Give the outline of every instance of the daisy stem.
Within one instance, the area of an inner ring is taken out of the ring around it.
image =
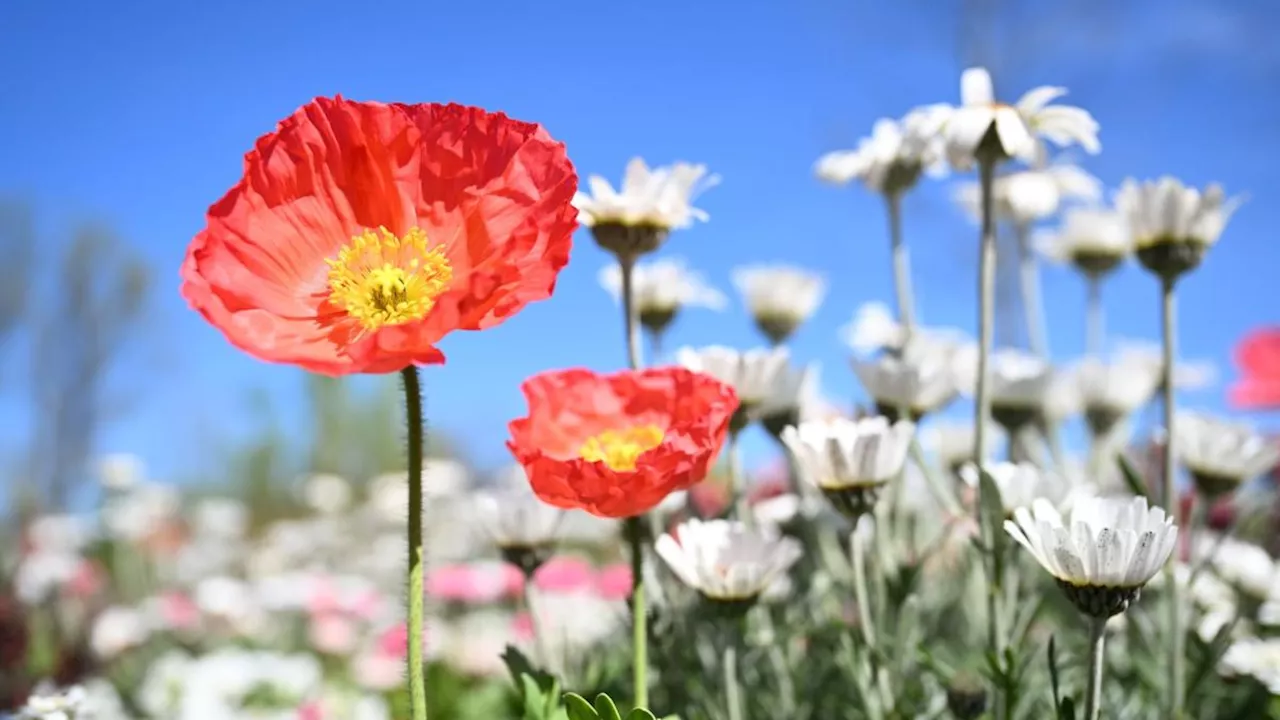
[[[647,618],[644,587],[644,520],[642,516],[625,519],[624,530],[630,544],[632,584],[631,602],[633,619],[633,663],[634,707],[646,708],[648,704],[647,669]],[[625,335],[629,368],[637,371],[641,365],[637,316],[634,307],[633,274],[636,258],[619,255],[619,263]]]
[[[643,539],[645,535],[642,518],[636,517],[625,520],[631,555],[631,570],[633,581],[631,600],[633,619],[633,668],[634,706],[638,708],[647,708],[648,702],[647,672],[647,617],[645,603],[643,566],[644,554]]]
[[[993,197],[996,157],[980,157],[978,164],[981,198],[981,233],[979,267],[979,346],[975,395],[975,436],[973,456],[975,463],[981,468],[987,463],[987,437],[990,420],[989,365],[995,316],[996,233]],[[989,649],[997,659],[1004,655],[999,627],[998,596],[1000,563],[992,556],[985,559],[989,587],[987,595],[988,633]],[[979,528],[985,528],[981,499],[977,498],[973,506]],[[988,547],[994,547],[994,538],[983,538]]]
[[[909,449],[910,454],[913,460],[921,470],[936,501],[951,515],[959,515],[963,513],[963,509],[952,490],[944,483],[924,456],[919,440],[913,436]]]
[[[1086,702],[1084,720],[1099,720],[1102,702],[1102,686],[1104,673],[1105,647],[1105,629],[1107,621],[1105,618],[1090,618],[1090,638],[1089,671],[1087,682]]]
[[[1019,292],[1024,314],[1029,349],[1038,356],[1047,358],[1049,350],[1037,259],[1031,247],[1031,229],[1027,223],[1015,223],[1014,230],[1018,251],[1019,275]]]
[[[416,366],[411,365],[402,370],[406,405],[408,445],[408,549],[409,563],[408,586],[408,651],[407,655],[409,687],[413,720],[427,720],[428,716],[423,658],[424,595],[423,580],[424,545],[422,527],[423,505],[423,460],[424,422],[419,374]]]
[[[1096,275],[1089,275],[1087,279],[1087,299],[1086,314],[1087,354],[1096,357],[1101,357],[1103,353],[1105,330],[1105,318],[1101,292],[1102,279]]]
[[[1163,368],[1164,374],[1162,391],[1165,433],[1165,447],[1163,467],[1163,500],[1166,513],[1180,523],[1176,482],[1176,439],[1175,426],[1176,404],[1174,389],[1174,379],[1176,356],[1176,309],[1174,280],[1166,279],[1162,285]],[[1182,593],[1175,572],[1177,561],[1176,557],[1163,568],[1168,590],[1168,624],[1170,661],[1168,684],[1169,717],[1175,720],[1182,717],[1184,669],[1184,632],[1182,612]]]
[[[730,431],[729,433],[727,449],[731,507],[737,520],[748,525],[754,524],[752,518],[743,484],[741,468],[741,458],[739,446],[739,432]]]
[[[737,646],[737,640],[735,636],[728,636],[725,641],[722,660],[727,710],[729,720],[743,720],[742,694],[738,679]]]
[[[915,324],[909,253],[902,238],[901,219],[901,192],[890,192],[885,195],[888,218],[896,296],[899,321],[909,336]]]

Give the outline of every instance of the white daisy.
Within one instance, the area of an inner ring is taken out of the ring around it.
[[[743,352],[724,346],[708,346],[700,349],[682,348],[676,354],[678,364],[695,371],[706,373],[731,386],[737,391],[742,415],[753,414],[773,396],[779,380],[789,370],[789,351],[783,347],[767,349],[755,349]]]
[[[996,215],[1018,226],[1027,226],[1056,215],[1062,205],[1069,201],[1096,201],[1102,197],[1102,184],[1097,178],[1075,165],[1061,163],[1044,168],[1019,171],[997,177],[993,186],[993,202]],[[980,186],[976,183],[964,183],[956,189],[955,199],[975,223],[981,221],[981,203]]]
[[[1124,217],[1112,210],[1088,207],[1067,209],[1061,227],[1055,232],[1043,234],[1037,239],[1037,249],[1044,255],[1055,262],[1071,264],[1087,276],[1100,277],[1114,270],[1133,249],[1128,225]]]
[[[999,153],[995,160],[1011,157],[1033,164],[1042,153],[1040,138],[1047,139],[1057,145],[1080,144],[1089,154],[1095,154],[1101,149],[1097,138],[1098,124],[1088,112],[1077,107],[1048,104],[1067,93],[1064,88],[1045,86],[1028,91],[1014,107],[995,101],[990,74],[983,68],[971,68],[964,71],[961,80],[962,105],[956,109],[945,126],[948,159],[953,167],[959,170],[967,170],[973,165],[980,151],[987,151],[983,141],[991,137],[990,151]]]
[[[913,423],[903,420],[891,424],[886,418],[878,416],[859,420],[840,418],[808,421],[784,430],[780,438],[794,459],[799,473],[805,480],[822,491],[839,511],[854,520],[873,508],[882,487],[899,476],[903,470],[915,427]]]
[[[902,193],[911,188],[923,173],[937,176],[946,172],[941,130],[952,110],[947,105],[934,105],[914,109],[900,120],[881,119],[874,124],[871,136],[861,140],[856,150],[836,151],[822,156],[815,166],[815,173],[821,179],[832,184],[843,185],[857,179],[869,190],[887,195]]]
[[[1243,483],[1269,472],[1280,460],[1280,447],[1275,440],[1259,434],[1252,426],[1192,412],[1179,412],[1174,425],[1177,438],[1176,446],[1179,459],[1195,481],[1198,490],[1212,498],[1233,491]]]
[[[1095,437],[1105,436],[1120,422],[1145,405],[1153,398],[1161,380],[1158,366],[1153,366],[1149,363],[1122,358],[1107,362],[1087,357],[1070,371],[1079,390],[1086,420]]]
[[[97,657],[106,660],[114,659],[125,651],[139,646],[146,642],[150,634],[150,628],[145,616],[136,609],[123,606],[111,606],[101,611],[94,620],[89,640],[90,646]]]
[[[1217,383],[1218,373],[1217,367],[1212,361],[1202,360],[1189,360],[1177,358],[1175,363],[1173,383],[1178,390],[1201,390],[1209,388]],[[1121,364],[1130,362],[1143,363],[1151,367],[1153,372],[1162,375],[1164,365],[1162,348],[1159,343],[1139,340],[1123,340],[1118,343],[1114,355],[1114,362]]]
[[[1080,500],[1074,503],[1067,523],[1050,502],[1042,499],[1034,501],[1031,508],[1019,508],[1004,526],[1009,535],[1030,552],[1040,564],[1058,580],[1059,585],[1080,611],[1096,618],[1107,618],[1123,612],[1138,595],[1141,589],[1163,566],[1175,548],[1178,529],[1161,508],[1149,507],[1145,498],[1120,499],[1095,497]]]
[[[19,713],[18,720],[75,720],[85,708],[86,692],[79,685],[64,689],[57,689],[46,686],[39,687],[32,693]]]
[[[918,421],[925,415],[943,407],[957,395],[955,372],[946,355],[935,355],[928,357],[901,358],[886,354],[873,361],[853,361],[853,368],[865,391],[874,400],[878,413],[894,420],[899,419],[900,413],[905,410],[911,420]]]
[[[1011,517],[1017,508],[1031,507],[1037,499],[1045,499],[1059,508],[1076,487],[1071,478],[1041,469],[1030,463],[997,462],[986,465],[988,473],[998,488],[1006,515]],[[965,464],[960,470],[960,477],[970,488],[977,488],[981,481],[977,466],[971,462]]]
[[[772,391],[760,405],[757,410],[762,426],[776,438],[784,427],[797,424],[806,410],[811,409],[818,400],[820,389],[820,367],[815,363],[800,368],[792,367],[789,363],[775,376]]]
[[[904,330],[886,304],[874,301],[866,303],[859,307],[851,321],[840,329],[840,337],[853,351],[856,357],[866,357],[888,347],[897,347],[904,339]]]
[[[811,317],[821,302],[826,291],[826,282],[820,275],[800,268],[783,265],[757,265],[737,268],[733,272],[733,282],[743,297],[758,328],[775,344],[782,344],[792,335],[798,326]]]
[[[1148,269],[1166,279],[1173,279],[1199,265],[1206,250],[1217,242],[1227,223],[1241,202],[1240,198],[1227,199],[1220,185],[1210,185],[1203,191],[1185,186],[1176,178],[1166,176],[1154,181],[1139,182],[1129,178],[1123,183],[1115,199],[1117,210],[1127,220],[1138,260]]]
[[[1252,677],[1265,686],[1272,695],[1280,695],[1280,638],[1263,639],[1251,637],[1239,640],[1232,644],[1223,655],[1219,664],[1220,673],[1229,677],[1246,676]]]
[[[719,182],[718,176],[708,176],[706,166],[683,163],[650,169],[642,158],[636,157],[629,162],[620,190],[616,192],[608,181],[597,175],[589,176],[587,183],[590,193],[578,192],[572,201],[579,211],[578,221],[591,229],[598,244],[621,258],[630,260],[657,249],[665,240],[670,230],[688,227],[696,220],[707,221],[707,213],[691,205],[697,196]]]
[[[1048,396],[1055,378],[1052,367],[1043,358],[1024,351],[1010,348],[1001,348],[990,355],[988,365],[988,389],[993,417],[1011,433],[1025,426],[1043,413]],[[960,392],[973,396],[976,389],[977,371],[976,347],[969,346],[956,360]]]
[[[974,461],[974,440],[975,431],[973,423],[967,420],[958,421],[934,419],[921,428],[919,438],[923,448],[933,454],[941,465],[957,476],[964,465]],[[1001,430],[998,426],[988,429],[996,431],[991,437],[991,442],[998,444]]]
[[[104,489],[111,492],[126,491],[146,482],[146,469],[144,461],[137,455],[130,453],[112,453],[99,458],[97,465],[97,473],[99,482]]]
[[[672,258],[637,264],[632,271],[632,289],[635,310],[642,325],[652,333],[661,333],[684,307],[702,307],[713,310],[723,310],[729,302],[724,294],[707,284],[702,275],[688,269],[684,261]],[[621,301],[621,272],[619,264],[611,264],[601,269],[598,276],[600,284],[617,300]]]
[[[777,579],[784,576],[788,570],[802,555],[802,546],[797,540],[783,535],[768,525],[749,527],[740,521],[690,519],[677,526],[672,533],[662,535],[655,543],[655,549],[677,577],[708,600],[720,603],[752,603]]]
[[[478,520],[507,561],[530,576],[549,556],[565,512],[540,501],[526,486],[522,489],[511,489],[501,492],[476,493],[475,504]]]

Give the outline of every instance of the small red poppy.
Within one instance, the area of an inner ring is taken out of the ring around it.
[[[1229,392],[1231,405],[1238,409],[1280,409],[1280,328],[1264,328],[1253,332],[1241,341],[1235,351],[1236,363],[1241,372],[1241,379],[1231,387]]]
[[[578,180],[564,148],[538,125],[461,105],[357,103],[340,97],[315,99],[284,120],[245,156],[243,178],[207,212],[207,225],[192,241],[181,269],[183,297],[237,347],[262,360],[291,364],[329,375],[394,372],[412,364],[442,363],[445,356],[434,346],[451,330],[480,330],[498,324],[530,302],[547,298],[568,258],[577,214],[571,203]]]
[[[674,366],[602,375],[583,369],[547,372],[528,379],[522,387],[529,406],[529,416],[510,422],[508,447],[524,467],[534,491],[543,501],[557,507],[582,509],[601,517],[619,518],[637,516],[655,507],[671,492],[684,490],[705,478],[725,439],[730,419],[739,402],[734,389],[710,376]]]

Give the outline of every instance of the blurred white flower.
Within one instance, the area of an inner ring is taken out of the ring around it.
[[[826,292],[826,282],[822,276],[801,268],[785,265],[753,265],[733,269],[732,278],[759,329],[776,345],[785,342],[801,324],[810,318],[819,306]]]
[[[707,284],[702,275],[689,269],[682,259],[664,258],[645,263],[637,263],[633,269],[633,288],[634,305],[638,313],[668,313],[673,315],[684,307],[703,307],[713,310],[723,310],[729,301],[723,293]],[[621,272],[617,263],[601,268],[598,277],[600,284],[618,301],[621,297]]]
[[[14,575],[15,592],[18,598],[26,604],[33,605],[46,601],[59,587],[68,582],[75,576],[83,561],[79,555],[65,552],[33,552],[23,557],[19,562]]]
[[[1159,366],[1133,358],[1121,356],[1107,362],[1094,358],[1087,358],[1078,363],[1070,372],[1079,390],[1086,418],[1092,432],[1099,437],[1107,434],[1117,423],[1126,419],[1134,412],[1152,400],[1161,380]]]
[[[1255,679],[1267,688],[1272,695],[1280,695],[1280,638],[1264,638],[1248,637],[1234,642],[1223,655],[1219,664],[1220,673],[1229,677],[1248,676]]]
[[[201,536],[229,541],[235,541],[243,538],[248,528],[248,510],[240,501],[228,498],[214,498],[202,498],[195,506],[193,514],[193,528],[196,534]]]
[[[469,613],[457,622],[452,638],[445,650],[445,660],[459,671],[467,675],[486,677],[505,673],[506,669],[501,657],[507,646],[515,641],[510,615],[504,613],[485,611]]]
[[[1149,507],[1145,498],[1117,499],[1094,497],[1075,502],[1067,523],[1049,501],[1036,499],[1030,508],[1018,508],[1004,526],[1009,535],[1030,552],[1043,568],[1057,579],[1060,587],[1081,612],[1096,618],[1107,618],[1123,612],[1136,597],[1141,588],[1163,567],[1175,548],[1178,529],[1162,509]]]
[[[251,589],[244,581],[228,576],[212,576],[201,579],[194,588],[193,600],[202,613],[224,619],[234,619],[248,613],[255,602]]]
[[[58,689],[47,686],[38,687],[27,700],[18,716],[19,720],[75,720],[86,707],[86,694],[83,687],[77,685],[64,689]]]
[[[893,419],[898,419],[901,411],[905,411],[909,419],[916,421],[927,414],[941,409],[957,395],[956,378],[949,354],[943,353],[924,354],[915,352],[915,357],[901,358],[886,354],[873,361],[853,361],[853,368],[866,393],[875,403],[879,413]]]
[[[477,493],[474,499],[479,521],[495,545],[500,548],[534,548],[551,544],[555,539],[559,525],[564,515],[563,511],[543,502],[532,493],[526,481],[525,487],[518,489],[510,489],[500,492],[487,492]]]
[[[1067,209],[1062,224],[1056,232],[1047,232],[1037,236],[1036,245],[1041,254],[1057,263],[1069,263],[1087,275],[1099,277],[1113,270],[1128,256],[1132,249],[1132,243],[1127,223],[1124,217],[1112,210],[1089,207]]]
[[[306,505],[315,512],[328,515],[339,513],[346,509],[351,500],[351,486],[343,477],[327,473],[318,473],[310,476],[303,481],[303,495]]]
[[[1006,514],[1010,517],[1017,508],[1030,508],[1036,499],[1043,499],[1061,508],[1064,500],[1075,488],[1072,478],[1041,469],[1030,463],[997,462],[986,465],[986,470],[998,488]],[[960,468],[960,476],[967,485],[974,488],[978,487],[980,478],[977,466],[970,462]]]
[[[767,430],[776,436],[787,425],[796,423],[805,410],[811,408],[817,399],[820,388],[820,368],[816,363],[798,369],[788,364],[774,377],[774,383],[770,393],[758,408],[758,412]]]
[[[396,689],[403,684],[405,675],[405,660],[401,657],[374,649],[370,649],[357,654],[352,658],[350,668],[352,678],[359,686],[372,691],[383,692]]]
[[[857,357],[864,357],[886,348],[898,347],[902,343],[904,336],[904,330],[888,307],[884,303],[872,301],[860,306],[851,322],[841,328],[840,337],[853,351]]]
[[[578,192],[572,201],[579,211],[578,222],[587,227],[611,224],[675,229],[688,227],[695,220],[707,221],[708,217],[705,212],[692,206],[693,199],[719,182],[718,176],[707,176],[707,166],[682,163],[650,169],[642,158],[636,156],[628,163],[620,189],[616,192],[607,180],[597,175],[588,176],[587,183],[590,193]]]
[[[1061,146],[1079,143],[1089,154],[1095,154],[1101,149],[1097,138],[1098,124],[1088,112],[1080,108],[1048,103],[1066,94],[1065,88],[1047,86],[1039,87],[1024,94],[1014,107],[996,102],[990,74],[983,68],[969,68],[962,73],[961,84],[962,105],[954,110],[944,129],[949,162],[959,171],[971,168],[985,139],[991,137],[1002,155],[1034,163],[1043,155],[1042,138]]]
[[[873,126],[871,136],[861,140],[856,150],[835,151],[820,157],[814,168],[818,179],[841,186],[857,179],[870,191],[885,194],[898,194],[910,189],[924,171],[935,176],[945,173],[945,168],[941,129],[952,111],[947,105],[933,105],[914,109],[900,120],[880,119]]]
[[[586,652],[612,637],[624,624],[628,617],[626,602],[606,599],[592,590],[576,590],[561,592],[539,591],[531,595],[530,602],[533,624],[539,634],[537,643],[527,649],[537,654],[552,670],[562,673]],[[646,588],[659,586],[647,579]],[[657,568],[650,562],[648,572]]]
[[[83,549],[93,538],[94,532],[87,517],[65,514],[46,514],[34,518],[27,527],[26,536],[32,552],[63,553],[76,553]]]
[[[125,651],[141,645],[146,642],[150,634],[150,627],[144,615],[134,608],[121,606],[112,606],[101,611],[94,620],[89,640],[90,647],[98,658],[108,660],[115,658]]]
[[[1018,171],[997,177],[993,185],[993,206],[997,216],[1020,226],[1028,226],[1056,215],[1065,202],[1073,201],[1098,201],[1102,196],[1102,184],[1098,179],[1077,166],[1060,162],[1043,168]],[[981,199],[980,186],[976,183],[963,183],[956,188],[955,200],[973,221],[981,222]]]
[[[682,348],[676,354],[677,363],[689,369],[707,374],[734,388],[743,407],[757,409],[774,394],[779,379],[788,369],[789,351],[783,347],[742,351],[723,346],[709,346],[698,349]]]
[[[1217,381],[1217,368],[1211,361],[1176,358],[1173,381],[1175,388],[1182,390],[1202,390],[1213,386]],[[1115,349],[1113,363],[1122,364],[1131,362],[1145,364],[1151,367],[1151,371],[1158,375],[1163,375],[1163,361],[1162,348],[1159,343],[1140,340],[1120,340]]]
[[[973,423],[967,420],[961,421],[938,419],[929,422],[920,429],[919,438],[923,449],[933,454],[943,467],[957,474],[963,465],[973,460],[974,438],[975,433]],[[987,429],[997,431],[990,438],[991,442],[998,443],[1001,430],[997,427]]]
[[[915,427],[913,423],[906,421],[891,423],[882,416],[855,420],[841,418],[805,422],[784,432],[783,440],[797,462],[799,472],[815,486],[824,489],[839,489],[851,486],[883,484],[897,477],[903,467]]]
[[[1176,448],[1179,460],[1192,476],[1201,492],[1213,496],[1232,491],[1244,483],[1268,472],[1280,461],[1280,445],[1274,439],[1261,435],[1250,425],[1187,411],[1180,411],[1174,425],[1177,438]]]
[[[1125,181],[1118,192],[1115,201],[1117,211],[1129,222],[1129,230],[1138,251],[1167,243],[1181,243],[1205,248],[1216,243],[1230,218],[1242,201],[1238,198],[1228,199],[1219,185],[1210,185],[1203,191],[1185,186],[1176,177],[1164,176],[1157,180],[1139,182],[1131,178]]]
[[[1197,562],[1207,558],[1214,570],[1223,581],[1256,600],[1264,600],[1271,594],[1280,576],[1277,572],[1276,562],[1265,549],[1252,543],[1228,537],[1221,538],[1206,532],[1197,536],[1197,540],[1192,549],[1193,557]]]
[[[155,659],[148,667],[135,697],[138,706],[150,716],[158,718],[172,718],[179,717],[188,676],[193,663],[192,659],[182,651],[171,650]]]
[[[103,523],[112,537],[137,542],[153,532],[163,524],[177,515],[179,508],[179,498],[173,487],[145,484],[136,486],[128,493],[114,496],[104,503],[102,514]]]
[[[129,453],[114,453],[105,455],[99,458],[97,464],[97,474],[100,485],[105,489],[112,492],[120,492],[129,490],[145,482],[146,478],[146,469],[145,464],[139,456]]]
[[[770,526],[749,527],[739,521],[690,519],[678,525],[672,533],[663,535],[655,542],[655,551],[684,583],[709,600],[721,602],[753,601],[777,578],[785,575],[787,571],[802,555],[802,547],[796,539],[783,536]]]
[[[342,656],[349,656],[356,648],[360,639],[355,621],[345,613],[337,612],[321,612],[312,614],[309,619],[307,636],[312,648],[323,654]]]

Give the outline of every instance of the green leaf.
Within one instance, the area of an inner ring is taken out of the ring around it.
[[[597,695],[595,702],[595,709],[600,720],[622,720],[621,715],[612,699],[606,693],[601,693]]]
[[[1076,715],[1075,708],[1075,700],[1071,697],[1067,697],[1062,699],[1062,704],[1058,712],[1058,720],[1075,720]]]
[[[1137,496],[1147,498],[1148,492],[1146,485],[1139,473],[1134,469],[1127,457],[1123,454],[1117,453],[1117,461],[1127,486],[1132,493]]]
[[[564,701],[569,720],[600,720],[600,716],[592,705],[584,698],[580,695],[571,692],[565,694]]]
[[[1063,704],[1061,699],[1059,674],[1057,665],[1056,646],[1055,636],[1051,635],[1049,639],[1047,652],[1053,700],[1056,714],[1060,720],[1063,716]]]
[[[984,525],[986,526],[985,542],[989,544],[992,552],[997,562],[1001,562],[1003,557],[1002,550],[1006,542],[1006,534],[1003,528],[1005,513],[1004,504],[998,486],[995,481],[986,470],[982,469],[980,473],[980,500]]]
[[[657,720],[654,714],[648,710],[643,708],[635,708],[627,715],[626,720]],[[671,718],[675,718],[675,716],[668,716],[668,718],[663,720],[671,720]]]

